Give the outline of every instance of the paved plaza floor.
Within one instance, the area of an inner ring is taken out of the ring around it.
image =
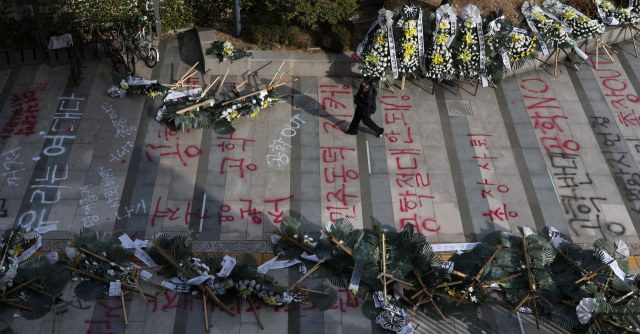
[[[236,133],[220,136],[211,130],[171,131],[154,120],[160,101],[139,97],[111,98],[104,93],[112,82],[107,59],[87,61],[82,84],[77,87],[69,76],[69,66],[37,65],[0,71],[0,231],[22,224],[34,227],[57,223],[57,230],[44,235],[42,250],[60,250],[84,227],[148,240],[158,233],[187,234],[196,251],[235,253],[272,253],[270,236],[284,216],[299,216],[305,230],[317,236],[322,222],[346,217],[358,228],[370,228],[375,224],[398,229],[410,223],[434,243],[477,242],[492,231],[514,231],[526,225],[543,234],[552,226],[577,244],[589,244],[599,238],[623,239],[637,256],[640,243],[640,108],[640,59],[634,57],[632,42],[619,43],[613,63],[602,54],[596,71],[594,54],[577,71],[561,65],[555,77],[551,66],[507,78],[496,88],[480,88],[474,97],[475,85],[463,81],[456,96],[457,86],[437,85],[433,93],[431,80],[408,80],[405,90],[380,89],[375,122],[386,130],[382,139],[363,126],[357,136],[344,135],[354,111],[352,100],[360,82],[354,77],[293,77],[298,80],[279,89],[283,101],[253,117],[235,121]],[[56,333],[154,333],[205,333],[202,297],[167,292],[146,306],[140,297],[128,295],[127,304],[129,326],[125,326],[120,299],[109,298],[81,305],[84,309],[58,308]],[[239,299],[231,309],[238,314],[232,318],[214,306],[208,311],[213,333],[380,333],[384,331],[362,316],[358,303],[349,301],[343,288],[337,307],[324,313],[309,305],[258,308],[266,329],[260,330],[248,303]],[[201,58],[194,31],[161,39],[159,64],[151,70],[138,63],[136,76],[174,83]],[[507,318],[505,308],[484,306],[480,316],[492,323],[497,334],[521,331],[517,317]],[[20,334],[52,332],[53,314],[32,323],[13,316],[13,309],[0,314]],[[459,322],[438,323],[418,315],[418,332],[465,333]],[[225,85],[249,80],[244,91],[263,89],[274,72],[257,71],[247,77],[228,76]],[[271,272],[283,285],[298,279],[299,273],[287,269]],[[205,85],[217,77],[200,71],[190,82]],[[532,316],[522,315],[525,333],[537,333]],[[554,325],[543,323],[540,332],[560,332]],[[71,283],[66,290],[68,300],[75,300]],[[144,285],[151,294],[157,289]]]

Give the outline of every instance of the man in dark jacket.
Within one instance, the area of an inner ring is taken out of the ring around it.
[[[380,128],[371,118],[371,114],[374,114],[376,110],[376,103],[377,91],[372,84],[372,78],[368,77],[364,77],[358,92],[354,97],[354,102],[356,105],[355,113],[349,128],[345,133],[352,135],[356,135],[358,132],[358,128],[361,121],[375,133],[376,137],[380,138],[384,132],[384,128]]]

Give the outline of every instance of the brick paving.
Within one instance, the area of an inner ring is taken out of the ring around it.
[[[354,111],[351,97],[357,91],[357,77],[293,76],[297,81],[280,88],[280,94],[290,94],[285,101],[261,112],[258,116],[235,121],[236,133],[222,137],[211,130],[169,131],[152,119],[161,102],[139,96],[114,100],[104,93],[111,82],[107,60],[87,60],[82,85],[76,86],[69,77],[67,66],[34,65],[0,71],[0,162],[0,227],[58,225],[57,231],[44,234],[43,251],[63,249],[68,239],[85,227],[147,239],[160,232],[187,234],[196,251],[236,253],[271,253],[270,236],[283,217],[291,214],[302,219],[303,229],[317,236],[322,222],[342,217],[350,219],[356,228],[371,228],[374,223],[390,229],[412,224],[433,243],[475,242],[491,231],[515,231],[518,226],[529,226],[544,234],[547,227],[554,227],[577,244],[589,244],[601,237],[625,240],[635,255],[640,255],[640,113],[634,110],[640,102],[640,60],[634,57],[632,43],[623,41],[613,63],[601,56],[598,70],[593,69],[594,56],[577,71],[561,66],[556,77],[548,67],[506,78],[498,88],[481,88],[474,98],[474,86],[464,81],[457,96],[455,86],[437,85],[433,94],[430,80],[409,80],[404,91],[379,90],[378,112],[372,118],[386,130],[384,138],[375,138],[370,130],[361,127],[358,136],[344,135]],[[127,296],[129,326],[125,326],[119,299],[82,303],[84,309],[58,308],[56,333],[204,333],[202,297],[167,292],[146,306],[140,297]],[[248,303],[239,299],[230,309],[239,314],[231,318],[216,306],[208,310],[212,333],[379,333],[383,331],[360,314],[359,303],[351,303],[344,289],[336,308],[323,313],[306,304],[281,308],[258,307],[266,329],[260,330]],[[169,83],[181,77],[200,57],[196,32],[190,31],[160,41],[160,62],[153,70],[138,64],[136,75]],[[274,60],[251,72],[228,76],[224,84],[238,83],[249,77],[248,92],[268,83],[280,61]],[[53,323],[52,314],[34,323],[12,317],[13,309],[0,314],[19,333],[50,333]],[[520,330],[517,318],[506,318],[503,308],[484,306],[480,315],[494,324],[496,333],[509,333]],[[417,316],[418,332],[464,333],[461,323],[442,324]],[[297,280],[298,273],[287,269],[269,272],[283,284]],[[191,83],[209,83],[218,76],[200,70]],[[538,332],[531,316],[522,315],[525,333]],[[554,326],[544,323],[540,332],[559,332]],[[212,73],[225,72],[227,64],[219,63]],[[75,301],[71,283],[64,296]],[[155,294],[156,289],[146,284],[143,289]],[[308,286],[322,283],[308,279]]]

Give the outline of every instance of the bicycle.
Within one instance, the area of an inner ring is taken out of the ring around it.
[[[52,37],[49,44],[48,49],[52,50],[54,49],[67,48],[68,56],[70,61],[71,71],[71,75],[76,85],[80,85],[83,65],[82,64],[82,59],[84,58],[83,45],[82,39],[77,32],[75,25],[65,26],[71,29],[71,34],[67,34],[60,36]]]
[[[135,17],[130,17],[128,18],[120,18],[121,24],[118,30],[117,38],[118,42],[118,47],[120,51],[125,50],[124,57],[130,73],[133,75],[135,74],[135,65],[137,61],[135,55],[133,48],[132,42],[133,38],[131,36],[127,35],[125,23],[125,20],[135,19]],[[119,18],[114,17],[115,20]]]
[[[80,85],[83,65],[82,64],[84,56],[84,45],[82,39],[79,35],[74,24],[70,26],[71,32],[71,38],[69,42],[68,54],[71,61],[71,73],[74,81],[76,85]]]
[[[140,32],[139,30],[133,39],[133,46],[139,54],[145,53],[141,57],[145,63],[149,68],[153,68],[157,63],[159,59],[159,52],[157,47],[153,43],[153,31],[151,25],[152,21],[148,20],[146,15],[138,18],[139,20]],[[148,25],[149,32],[149,36],[147,36],[145,30]]]
[[[108,40],[103,37],[99,29],[100,22],[96,23],[93,31],[92,32],[92,44],[95,56],[100,52],[105,52],[106,56],[109,57],[112,63],[112,72],[120,73],[121,68],[127,71],[129,70],[127,64],[122,55],[112,43]]]

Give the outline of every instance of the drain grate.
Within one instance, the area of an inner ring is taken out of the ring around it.
[[[318,110],[317,95],[315,94],[293,94],[294,105],[294,109],[309,110]]]
[[[470,101],[466,100],[447,100],[446,103],[449,116],[473,116],[473,113]]]

